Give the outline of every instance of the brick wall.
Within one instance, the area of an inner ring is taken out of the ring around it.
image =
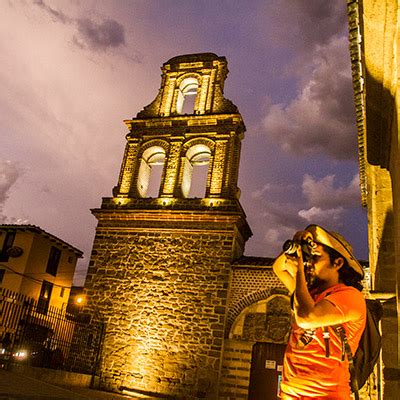
[[[252,353],[253,342],[244,342],[239,340],[225,339],[222,369],[219,400],[225,400],[248,399],[248,392],[250,373]]]
[[[272,269],[272,265],[273,259],[253,257],[242,257],[233,264],[232,275],[232,280],[229,299],[229,306],[226,326],[225,331],[226,337],[234,321],[243,309],[250,305],[255,303],[260,300],[268,298],[271,294],[286,294],[287,290],[274,273]]]

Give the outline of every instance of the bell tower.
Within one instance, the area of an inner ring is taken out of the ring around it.
[[[88,310],[106,323],[100,367],[102,385],[108,389],[161,395],[167,398],[217,399],[231,274],[231,262],[243,254],[245,242],[252,235],[239,201],[238,174],[241,141],[246,127],[236,106],[224,97],[224,85],[228,72],[226,59],[211,53],[176,56],[163,64],[160,89],[155,99],[132,119],[124,121],[128,129],[126,148],[117,185],[113,188],[113,198],[103,198],[101,208],[91,210],[98,221],[85,288],[88,298]],[[202,196],[191,195],[198,168],[204,169]]]
[[[163,65],[161,85],[156,99],[142,111],[138,113],[137,118],[124,121],[129,130],[126,148],[118,185],[114,190],[114,197],[119,198],[146,198],[150,175],[155,165],[162,163],[163,167],[158,198],[163,199],[173,198],[180,199],[189,197],[193,168],[204,163],[208,164],[207,182],[203,198],[236,199],[238,192],[237,186],[240,144],[245,128],[237,107],[223,96],[224,82],[228,73],[226,58],[209,53],[174,57]]]

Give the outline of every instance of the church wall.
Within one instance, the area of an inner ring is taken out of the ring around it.
[[[159,392],[189,398],[215,398],[219,375],[227,301],[231,255],[233,246],[233,232],[225,232],[161,231],[125,228],[121,230],[98,226],[92,256],[93,261],[86,284],[87,292],[98,310],[107,317],[107,329],[104,342],[104,357],[102,363],[102,377],[105,387],[115,390],[123,387],[152,392]]]

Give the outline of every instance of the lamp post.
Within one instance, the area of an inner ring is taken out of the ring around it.
[[[93,323],[93,316],[96,321],[96,326],[98,323],[99,329],[95,331],[99,331],[98,341],[95,352],[95,357],[91,375],[90,387],[93,388],[95,387],[96,375],[99,367],[100,359],[100,354],[103,342],[105,330],[105,323],[104,318],[97,307],[92,303],[87,307],[88,313],[82,313],[84,308],[87,303],[87,299],[85,294],[81,293],[76,296],[74,303],[78,309],[78,320],[87,322],[89,326]],[[91,341],[94,340],[92,336]]]

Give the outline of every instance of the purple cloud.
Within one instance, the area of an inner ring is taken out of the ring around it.
[[[265,133],[279,143],[284,150],[302,156],[308,156],[318,154],[324,154],[333,159],[343,160],[356,158],[356,132],[351,79],[350,62],[348,54],[348,45],[347,38],[334,38],[325,46],[320,46],[315,50],[313,58],[310,62],[314,69],[312,73],[301,82],[298,95],[286,104],[273,104],[269,106],[264,121]]]
[[[7,217],[3,215],[4,206],[6,202],[9,197],[10,191],[11,189],[17,181],[20,176],[22,172],[21,171],[16,164],[10,161],[0,161],[0,223],[7,223]]]
[[[100,22],[96,22],[88,18],[71,18],[63,12],[55,9],[46,4],[43,0],[36,0],[34,3],[47,12],[56,22],[60,22],[64,24],[72,24],[77,26],[78,33],[74,35],[73,40],[74,44],[81,48],[88,48],[97,51],[104,51],[126,45],[125,36],[125,31],[124,26],[115,20],[110,18],[105,19]]]

